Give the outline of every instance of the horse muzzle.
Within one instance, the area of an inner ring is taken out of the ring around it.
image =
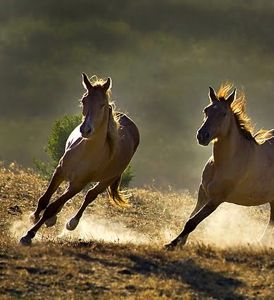
[[[202,131],[198,131],[197,136],[198,143],[203,146],[206,146],[210,143],[211,139],[211,134],[210,136],[209,132],[205,131],[206,132]]]
[[[82,124],[80,127],[80,131],[83,138],[88,138],[92,135],[93,131],[93,129],[89,126],[84,125],[86,124]]]

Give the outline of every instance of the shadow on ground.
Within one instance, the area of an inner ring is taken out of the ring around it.
[[[158,255],[156,259],[151,257],[148,258],[130,253],[124,256],[121,254],[121,258],[123,256],[123,260],[118,261],[112,261],[101,258],[85,253],[79,253],[71,252],[70,254],[80,260],[83,260],[92,264],[95,263],[99,263],[107,268],[112,267],[117,267],[120,269],[119,274],[126,276],[141,275],[146,277],[155,276],[164,279],[172,279],[188,285],[191,290],[196,294],[206,297],[211,297],[215,299],[244,299],[244,297],[236,293],[235,289],[245,284],[241,281],[234,278],[228,277],[221,273],[199,266],[193,259],[171,260],[166,260],[164,256]],[[128,286],[133,290],[138,288],[134,286]]]

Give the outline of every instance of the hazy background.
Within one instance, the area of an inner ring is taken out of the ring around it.
[[[274,2],[265,0],[243,1],[232,0],[190,1],[149,1],[49,0],[0,0],[0,159],[7,162],[16,161],[24,166],[32,167],[34,158],[45,159],[44,148],[53,120],[65,114],[80,113],[78,99],[82,96],[81,72],[102,77],[112,76],[113,82],[113,97],[119,109],[129,113],[139,126],[141,134],[141,145],[132,163],[135,173],[134,185],[153,184],[158,186],[196,189],[200,179],[200,173],[211,151],[210,147],[204,148],[197,145],[195,134],[202,121],[202,109],[207,103],[208,86],[218,87],[222,81],[232,80],[238,88],[243,87],[247,93],[248,111],[258,127],[274,127],[273,111],[274,107]]]

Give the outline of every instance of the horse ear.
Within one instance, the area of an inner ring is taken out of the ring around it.
[[[236,98],[236,87],[231,94],[226,98],[226,101],[228,101],[228,104],[231,105],[232,103]]]
[[[102,86],[105,92],[106,92],[111,89],[112,85],[112,81],[110,77],[108,77],[107,81],[102,85],[104,86]]]
[[[90,90],[92,87],[92,85],[90,81],[85,73],[82,73],[82,83],[85,89]]]
[[[209,99],[213,102],[217,101],[218,100],[216,94],[215,90],[211,87],[209,87]]]

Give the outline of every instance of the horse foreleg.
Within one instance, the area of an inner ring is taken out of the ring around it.
[[[30,220],[31,220],[33,224],[36,224],[40,218],[40,213],[46,208],[49,203],[50,199],[62,182],[63,180],[60,169],[57,168],[54,173],[51,179],[47,189],[45,193],[42,195],[38,201],[38,203],[36,209],[30,216]]]
[[[65,193],[59,198],[55,201],[46,207],[42,217],[40,219],[27,233],[27,234],[20,239],[20,243],[24,245],[28,245],[31,244],[32,239],[34,238],[37,232],[40,228],[45,222],[47,220],[55,216],[62,208],[66,202],[81,190],[80,188],[75,188],[69,187]]]
[[[176,239],[175,239],[170,243],[165,246],[166,249],[170,250],[174,248],[179,244],[181,244],[185,239],[197,226],[200,222],[201,222],[213,212],[219,205],[219,203],[214,203],[209,201],[209,202],[204,205],[198,212],[187,221],[183,230],[178,236]]]
[[[75,215],[74,217],[73,217],[67,222],[66,227],[67,230],[74,230],[77,226],[84,212],[88,205],[94,201],[98,195],[99,194],[106,190],[106,188],[113,182],[111,181],[108,181],[104,182],[100,182],[96,184],[93,188],[88,191],[85,197],[85,199],[83,203],[78,211]]]
[[[189,218],[193,217],[208,201],[206,194],[202,185],[200,185],[198,195],[198,197],[196,205]],[[185,245],[187,241],[188,235],[187,233],[184,238],[180,241],[180,245]]]

